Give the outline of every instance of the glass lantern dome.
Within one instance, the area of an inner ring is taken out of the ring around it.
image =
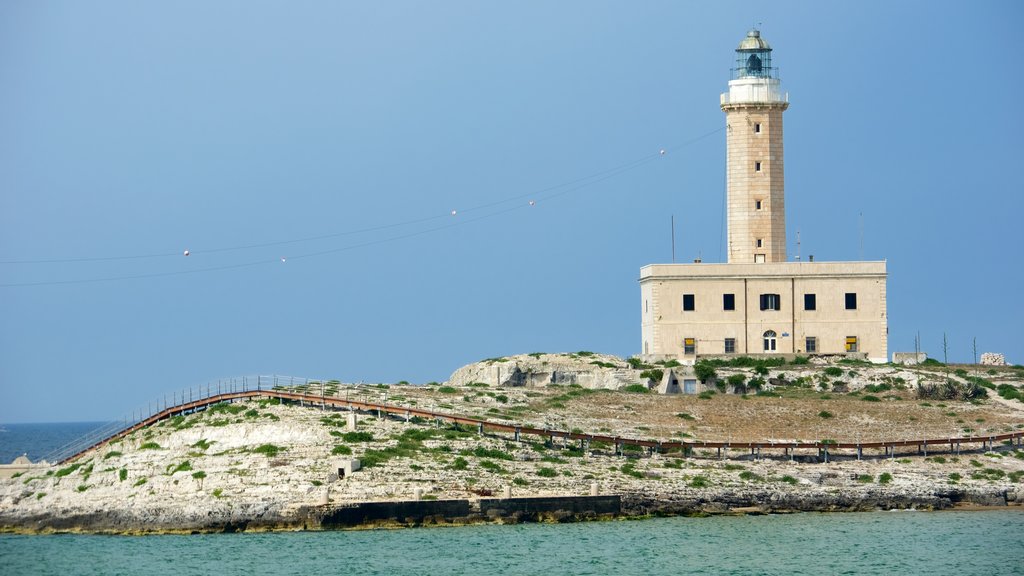
[[[758,29],[751,29],[736,49],[736,65],[733,69],[733,79],[748,78],[777,78],[777,69],[772,67],[771,57],[772,47],[761,37]]]

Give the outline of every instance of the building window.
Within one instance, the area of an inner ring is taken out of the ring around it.
[[[649,354],[649,342],[645,341],[644,342],[644,352],[645,354]]]
[[[804,294],[804,310],[811,311],[816,310],[816,294]]]
[[[771,330],[767,330],[763,335],[763,344],[765,352],[774,352],[776,349],[776,333]]]
[[[755,254],[754,257],[754,262],[757,263],[765,263],[765,254]]]
[[[761,131],[761,124],[759,123],[755,123],[754,128],[754,132],[759,134]]]
[[[817,344],[816,337],[806,337],[805,342],[805,351],[808,353],[817,353]]]
[[[729,354],[735,353],[735,345],[736,343],[735,338],[724,338],[724,353]]]
[[[779,294],[760,294],[760,308],[762,311],[767,310],[777,311],[781,309],[781,299]]]
[[[755,209],[757,210],[761,210],[762,208],[762,201],[760,200],[755,200]]]
[[[763,247],[763,239],[758,238],[757,240],[756,238],[756,247],[759,248]]]
[[[853,310],[857,309],[857,293],[845,293],[845,308],[848,310]]]
[[[649,311],[648,302],[645,298],[644,305],[644,312],[646,313]]]
[[[683,311],[695,311],[695,302],[693,294],[683,294]]]
[[[728,311],[735,310],[735,294],[723,294],[723,310]]]
[[[760,172],[761,170],[761,163],[760,161],[756,161],[755,164],[755,171]]]
[[[683,349],[684,347],[684,354],[691,355],[695,354],[695,338],[684,338]]]
[[[845,352],[858,352],[858,338],[855,336],[847,336],[845,343]]]

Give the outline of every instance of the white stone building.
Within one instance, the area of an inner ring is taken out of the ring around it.
[[[751,30],[736,49],[737,60],[728,92],[721,95],[721,107],[727,118],[727,163],[728,263],[652,264],[641,268],[642,354],[650,358],[675,358],[692,361],[699,355],[814,354],[850,354],[884,363],[887,356],[886,262],[837,262],[787,261],[786,244],[783,155],[783,113],[790,104],[771,61],[771,48],[757,30]]]

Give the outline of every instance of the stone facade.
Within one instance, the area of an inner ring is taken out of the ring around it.
[[[641,271],[643,353],[650,356],[692,359],[698,355],[747,354],[854,354],[882,363],[887,357],[886,262],[790,262],[770,264],[665,264],[645,266]],[[813,339],[812,350],[808,349],[808,338]]]
[[[722,104],[727,119],[728,263],[786,262],[783,142],[783,112],[789,104],[783,102],[758,104]]]

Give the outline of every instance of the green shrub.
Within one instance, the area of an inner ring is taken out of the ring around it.
[[[961,480],[962,478],[961,474],[954,472],[948,474],[948,477],[951,482],[957,482]]]
[[[151,450],[149,449],[158,450],[162,448],[158,443],[151,441],[141,444],[139,447],[140,450]]]
[[[701,392],[698,396],[698,398],[704,400],[709,400],[714,396],[715,392],[710,390],[709,390]]]
[[[677,413],[676,416],[684,420],[686,420],[691,421],[696,419],[691,415],[687,413]]]
[[[118,473],[119,477],[119,481],[123,481],[122,482],[126,480],[128,476],[128,472],[126,468],[121,468]]]
[[[781,477],[780,481],[793,485],[795,485],[799,483],[799,481],[795,478],[791,476],[787,475]]]
[[[463,454],[475,456],[479,458],[488,458],[505,460],[510,461],[514,460],[514,456],[507,452],[496,449],[489,449],[481,446],[477,446],[471,451],[462,451]]]
[[[878,484],[886,484],[890,483],[893,479],[893,475],[887,472],[883,472],[878,478]]]
[[[137,480],[133,485],[133,487],[137,487],[143,485],[147,482],[147,478],[143,477]]]
[[[512,483],[515,485],[520,486],[524,486],[529,485],[529,482],[524,479],[520,477],[516,477],[512,479]]]
[[[694,368],[695,374],[700,381],[705,383],[709,381],[717,378],[717,373],[713,364],[701,359],[695,363]]]
[[[82,465],[82,463],[76,463],[64,468],[58,470],[55,474],[56,477],[64,477],[69,475],[79,469]]]
[[[633,384],[623,388],[622,391],[629,393],[642,393],[647,394],[650,390],[645,385],[639,384]]]
[[[834,417],[834,416],[831,412],[825,411],[819,411],[818,416],[824,419],[830,419]]]
[[[689,486],[693,488],[704,488],[710,486],[710,482],[707,477],[698,475],[693,477],[689,482]]]
[[[197,471],[192,473],[192,478],[196,480],[201,480],[206,478],[207,474],[203,471]]]
[[[628,462],[620,467],[620,471],[630,476],[641,479],[645,477],[644,473],[640,472],[635,469],[635,464]]]
[[[861,400],[871,402],[879,402],[882,400],[881,399],[875,396],[871,395],[866,395],[861,398]]]
[[[350,432],[346,432],[341,436],[344,441],[352,443],[353,442],[370,442],[374,439],[372,434],[368,432],[354,431]]]
[[[334,446],[331,452],[332,455],[352,455],[352,450],[349,446],[339,444]]]
[[[744,471],[739,474],[739,476],[742,480],[756,482],[764,481],[763,477],[750,471]]]
[[[498,464],[490,460],[483,460],[478,463],[480,467],[493,472],[496,473],[502,474],[508,471]]]
[[[204,438],[199,440],[191,445],[192,448],[196,448],[202,450],[206,450],[210,447],[212,443]]]
[[[650,368],[650,365],[646,364],[640,359],[635,357],[631,357],[626,360],[627,364],[633,369],[638,370],[643,369]]]
[[[649,369],[641,372],[640,377],[646,379],[653,381],[660,382],[662,379],[664,374],[663,370],[659,369]]]
[[[217,488],[212,491],[212,495],[216,498],[222,498],[223,490],[222,488]]]
[[[870,474],[862,474],[857,477],[857,482],[865,484],[874,482],[874,476]]]
[[[461,457],[456,457],[453,461],[449,468],[453,470],[464,470],[468,468],[468,461]]]
[[[843,369],[835,366],[828,366],[823,371],[825,375],[832,377],[838,377],[842,376],[844,372]]]
[[[187,471],[191,471],[192,467],[190,461],[186,460],[176,466],[172,465],[168,465],[166,473],[168,475],[172,475],[178,472]]]
[[[556,470],[552,468],[546,467],[542,467],[536,471],[536,475],[542,477],[548,478],[552,478],[558,476],[558,474]]]
[[[105,454],[103,459],[106,460],[112,458],[119,457],[123,455],[122,452],[118,451],[110,451],[106,455]]]
[[[438,388],[437,389],[438,392],[446,394],[454,394],[458,392],[458,390],[451,386],[446,385]]]
[[[272,444],[263,444],[252,450],[252,452],[264,455],[268,457],[273,457],[277,455],[286,449]]]

